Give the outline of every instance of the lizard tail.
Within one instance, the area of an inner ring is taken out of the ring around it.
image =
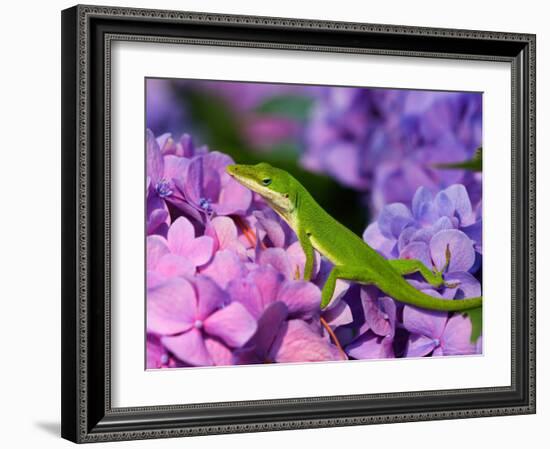
[[[436,298],[414,288],[414,287],[407,283],[407,287],[401,289],[397,295],[393,291],[390,296],[404,303],[425,309],[440,311],[454,312],[465,311],[482,306],[482,297],[477,297],[462,299],[451,300]]]

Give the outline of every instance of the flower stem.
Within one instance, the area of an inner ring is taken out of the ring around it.
[[[333,331],[323,317],[320,317],[320,322],[323,327],[324,327],[331,337],[334,343],[337,347],[341,354],[345,358],[347,358],[345,352],[342,347],[338,339]]]

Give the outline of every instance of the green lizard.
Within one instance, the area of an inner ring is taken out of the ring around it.
[[[432,286],[439,287],[444,283],[441,273],[432,271],[418,260],[387,260],[354,233],[332,217],[319,205],[308,191],[289,173],[265,163],[254,165],[229,165],[226,172],[244,186],[261,195],[268,203],[288,224],[295,231],[306,257],[303,279],[310,280],[313,274],[314,248],[334,264],[322,290],[321,308],[325,308],[331,300],[335,289],[336,279],[342,279],[359,283],[375,285],[386,294],[402,302],[426,309],[442,311],[463,311],[481,307],[482,297],[454,300],[446,300],[433,297],[414,288],[402,276],[419,272]]]

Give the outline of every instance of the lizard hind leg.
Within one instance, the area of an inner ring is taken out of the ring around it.
[[[388,261],[393,268],[401,275],[406,275],[415,273],[419,273],[428,283],[435,287],[440,287],[444,282],[441,272],[435,272],[426,267],[420,260],[414,259],[393,259]]]
[[[331,271],[322,289],[321,307],[322,309],[326,308],[329,304],[335,291],[336,283],[338,279],[353,281],[363,284],[369,284],[374,281],[374,277],[370,275],[369,271],[362,267],[352,267],[334,266]]]

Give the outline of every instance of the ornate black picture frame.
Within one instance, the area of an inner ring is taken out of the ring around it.
[[[78,5],[62,12],[62,436],[74,442],[87,442],[183,436],[460,418],[535,413],[535,35],[525,34],[270,18]],[[145,42],[198,44],[388,55],[508,62],[511,66],[512,130],[512,321],[511,386],[459,390],[411,392],[220,403],[126,408],[113,408],[111,404],[110,347],[110,244],[110,56],[111,43],[117,40],[136,40]]]

